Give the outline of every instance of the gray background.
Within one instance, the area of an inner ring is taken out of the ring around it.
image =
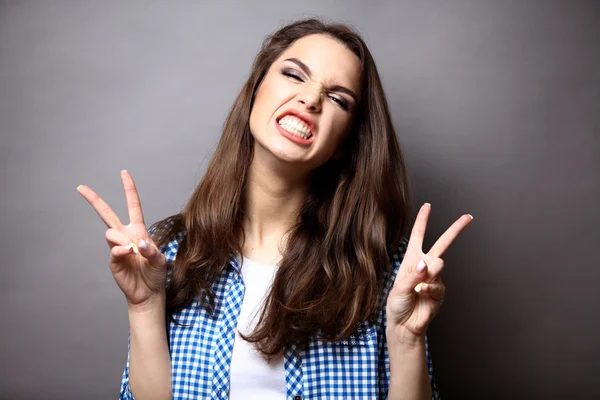
[[[8,399],[116,399],[127,350],[127,317],[124,299],[110,275],[104,225],[76,190],[78,184],[90,185],[127,221],[119,171],[126,167],[136,179],[148,223],[179,211],[199,180],[219,136],[223,118],[250,70],[250,63],[265,35],[295,18],[316,15],[355,24],[369,44],[382,76],[419,203],[429,201],[434,207],[428,231],[428,246],[463,212],[473,213],[474,221],[445,256],[448,296],[429,332],[438,382],[446,399],[600,398],[599,293],[599,238],[600,44],[600,3],[595,1],[326,1],[272,2],[148,2],[3,1],[0,5],[0,174],[1,222],[0,318],[1,348],[0,397]]]

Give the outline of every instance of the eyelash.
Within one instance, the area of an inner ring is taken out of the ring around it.
[[[294,79],[300,82],[304,82],[304,81],[301,76],[299,76],[294,70],[290,70],[286,69],[282,71],[282,74],[287,77]],[[344,100],[340,98],[334,97],[328,95],[329,100],[330,99],[340,106],[343,110],[348,111],[349,109],[349,103]]]

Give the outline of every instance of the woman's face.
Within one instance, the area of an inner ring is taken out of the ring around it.
[[[357,104],[360,76],[360,62],[357,56],[343,44],[328,36],[319,34],[306,36],[293,43],[271,66],[257,90],[250,118],[250,129],[255,140],[255,156],[272,155],[281,161],[297,164],[300,170],[312,170],[323,164],[332,157],[348,133]]]

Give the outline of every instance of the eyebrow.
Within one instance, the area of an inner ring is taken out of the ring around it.
[[[330,86],[330,90],[339,92],[344,93],[352,97],[354,101],[358,101],[358,96],[351,90],[343,86],[339,85],[335,85],[331,87]],[[303,62],[296,58],[290,58],[283,61],[293,62],[308,75],[309,79],[311,76],[311,71],[309,67]]]

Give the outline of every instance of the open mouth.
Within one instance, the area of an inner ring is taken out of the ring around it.
[[[309,126],[301,119],[293,115],[288,114],[282,118],[277,121],[280,127],[291,134],[296,136],[302,139],[306,140],[310,139],[313,135]]]

